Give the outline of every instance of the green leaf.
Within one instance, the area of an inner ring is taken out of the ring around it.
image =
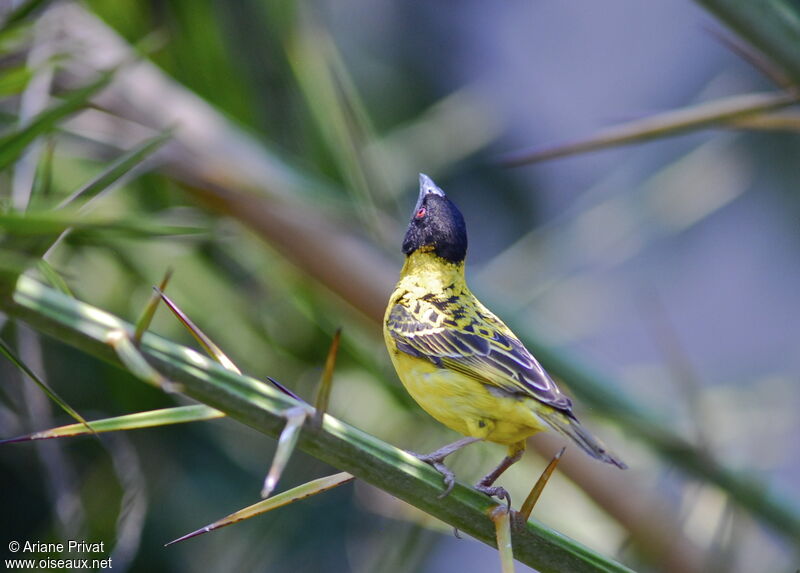
[[[328,151],[336,162],[341,176],[346,182],[345,189],[352,194],[352,203],[366,228],[370,229],[377,238],[381,237],[373,193],[382,186],[382,178],[374,176],[369,158],[364,151],[365,146],[372,137],[372,129],[354,83],[348,73],[334,41],[323,27],[317,24],[308,11],[304,11],[299,20],[293,40],[288,47],[287,54],[301,91]]]
[[[0,248],[0,273],[5,273],[15,277],[25,271],[31,265],[36,263],[39,259],[35,257],[28,256],[12,249]]]
[[[118,158],[102,171],[99,175],[77,190],[59,204],[58,208],[62,208],[80,197],[87,199],[92,198],[109,187],[123,176],[128,173],[144,160],[155,152],[171,138],[172,132],[167,131],[159,135],[145,141]]]
[[[68,94],[61,102],[45,110],[33,117],[29,123],[8,134],[0,136],[0,171],[11,165],[21,154],[27,146],[39,136],[49,131],[60,121],[85,106],[90,98],[107,86],[113,76],[113,72],[104,72],[93,82]]]
[[[204,228],[190,226],[161,224],[148,219],[127,219],[111,218],[92,215],[81,215],[73,212],[63,211],[39,211],[22,213],[16,212],[0,213],[0,227],[9,234],[25,236],[58,234],[70,228],[81,230],[99,230],[136,237],[145,237],[200,234],[208,231]]]
[[[32,72],[28,67],[23,65],[7,69],[0,77],[0,97],[4,97],[17,94],[23,91],[25,87],[32,76]]]
[[[2,29],[5,29],[22,22],[26,19],[40,7],[49,1],[47,0],[28,0],[18,5],[5,19],[2,23]]]
[[[197,536],[256,516],[324,492],[354,480],[356,478],[349,473],[342,472],[306,483],[242,509],[195,531],[169,542],[165,547]]]
[[[44,278],[54,287],[66,295],[74,298],[74,295],[61,275],[44,259],[39,259],[37,262],[38,269]]]
[[[86,428],[88,432],[92,432],[91,428],[83,417],[63,400],[60,396],[33,372],[13,351],[1,338],[0,341],[0,354],[4,355],[10,361],[36,383],[48,397],[61,407],[65,412],[78,421]]]
[[[32,201],[47,200],[52,189],[53,169],[53,160],[55,148],[55,141],[52,137],[48,137],[46,142],[39,162],[37,166],[32,189],[30,195]],[[32,210],[30,202],[26,210]]]
[[[209,420],[224,417],[224,413],[204,405],[193,405],[161,409],[119,416],[92,421],[85,426],[81,424],[71,424],[33,433],[28,435],[4,440],[0,440],[0,444],[66,437],[72,437],[95,433],[140,429]]]

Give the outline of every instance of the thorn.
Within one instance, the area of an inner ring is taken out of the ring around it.
[[[514,573],[514,562],[511,532],[511,513],[504,505],[498,505],[490,512],[490,517],[495,526],[497,548],[500,557],[501,565],[501,573]]]
[[[166,547],[189,539],[195,537],[213,530],[214,528],[210,526],[206,526],[202,528],[187,534],[171,541],[163,545]]]
[[[337,328],[328,351],[322,376],[318,388],[315,400],[315,413],[311,423],[316,427],[320,427],[324,416],[328,408],[332,385],[333,373],[340,344],[341,334],[341,328]]]
[[[301,398],[295,393],[278,381],[270,376],[265,377],[279,390],[285,394],[289,396],[302,403],[305,403],[303,399]]]
[[[134,375],[140,379],[157,387],[168,393],[174,393],[180,391],[181,386],[171,381],[161,374],[150,365],[140,351],[134,344],[129,334],[122,330],[113,330],[107,334],[106,341],[115,351],[122,364]]]
[[[293,452],[299,435],[299,431],[309,414],[309,409],[305,406],[297,406],[286,411],[282,414],[288,420],[278,440],[278,446],[269,471],[265,478],[260,494],[262,498],[267,498],[274,490],[281,475]]]
[[[206,352],[210,356],[227,370],[240,374],[240,370],[205,333],[202,332],[191,320],[169,297],[156,287],[153,289],[178,319],[187,329],[193,336]]]
[[[565,445],[559,452],[555,454],[542,473],[528,495],[519,512],[524,521],[527,522],[535,505],[537,502],[543,490],[557,466],[566,449]]]
[[[18,443],[26,441],[32,441],[36,439],[34,434],[27,435],[21,436],[0,440],[0,445],[14,443]]]
[[[134,343],[138,346],[144,333],[149,327],[155,314],[160,298],[158,293],[152,293],[142,313],[137,321],[133,339]],[[164,291],[166,288],[173,274],[173,269],[168,267],[157,291]]]
[[[260,498],[264,499],[268,498],[275,488],[277,484],[278,477],[274,476],[271,473],[266,476],[262,488],[260,492]]]

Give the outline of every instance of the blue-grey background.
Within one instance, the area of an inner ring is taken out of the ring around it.
[[[714,129],[514,168],[499,165],[504,153],[586,138],[605,127],[681,107],[745,93],[776,90],[774,84],[717,38],[735,36],[709,14],[689,1],[453,2],[336,0],[330,2],[188,1],[147,2],[90,0],[85,6],[130,43],[156,31],[163,44],[150,57],[175,86],[201,96],[235,128],[338,192],[353,212],[330,211],[329,218],[385,256],[399,270],[401,233],[415,198],[417,172],[432,175],[464,212],[470,235],[468,279],[474,290],[503,316],[540,331],[550,344],[585,360],[662,422],[730,467],[752,476],[791,507],[799,507],[800,358],[798,140],[795,134]],[[15,518],[3,522],[4,538],[118,540],[120,571],[485,571],[498,569],[496,552],[471,540],[456,540],[447,528],[360,483],[166,550],[162,544],[254,501],[275,443],[230,421],[148,430],[98,442],[84,439],[1,450],[3,504]],[[332,413],[401,447],[425,450],[455,439],[407,400],[394,377],[377,328],[297,267],[285,250],[258,241],[231,218],[202,211],[213,232],[203,242],[72,241],[60,246],[54,261],[81,299],[132,319],[167,265],[176,267],[172,295],[250,374],[275,376],[310,397],[334,327],[344,325],[345,341],[333,396]],[[682,474],[617,425],[578,405],[578,411],[633,467],[624,474],[595,470],[616,507],[653,506],[651,520],[671,523],[666,534],[689,540],[711,571],[795,571],[797,548],[732,504],[721,490]],[[20,328],[18,344],[81,413],[99,417],[172,405],[171,399],[88,357]],[[666,560],[646,556],[629,538],[625,520],[558,473],[534,512],[542,522],[641,571],[670,570]],[[144,214],[197,209],[156,167],[104,197],[100,209]],[[350,157],[317,67],[321,60],[341,73],[368,129]],[[21,382],[8,391],[0,419],[5,437],[64,422]],[[56,192],[68,193],[98,169],[103,158],[67,139],[56,152]],[[465,481],[479,477],[503,454],[488,444],[461,456],[453,465]],[[532,452],[502,479],[519,501],[545,464]],[[285,488],[334,471],[323,464],[299,453],[282,480]],[[157,332],[190,343],[188,336],[165,313],[156,320]],[[369,171],[367,210],[352,174],[359,165]],[[18,376],[3,363],[4,380]]]

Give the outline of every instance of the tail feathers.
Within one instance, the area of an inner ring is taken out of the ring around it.
[[[558,410],[554,410],[550,412],[538,412],[539,417],[555,430],[574,441],[578,446],[591,456],[602,461],[616,466],[621,469],[627,469],[628,466],[621,460],[609,452],[607,450],[604,444],[583,427],[578,420]]]

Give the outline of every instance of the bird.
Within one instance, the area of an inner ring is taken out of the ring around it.
[[[507,446],[507,454],[500,464],[474,486],[487,495],[511,502],[508,491],[493,485],[501,474],[522,457],[527,437],[550,428],[570,439],[592,457],[625,470],[627,466],[581,425],[573,411],[573,404],[510,328],[481,303],[468,287],[465,278],[465,261],[467,250],[467,233],[463,214],[428,175],[420,174],[418,198],[402,243],[405,261],[385,312],[383,327],[385,343],[394,367],[403,385],[418,405],[436,420],[464,437],[429,454],[416,456],[442,473],[445,488],[440,497],[446,496],[455,485],[455,474],[443,463],[446,457],[465,446],[478,441],[486,441]]]

